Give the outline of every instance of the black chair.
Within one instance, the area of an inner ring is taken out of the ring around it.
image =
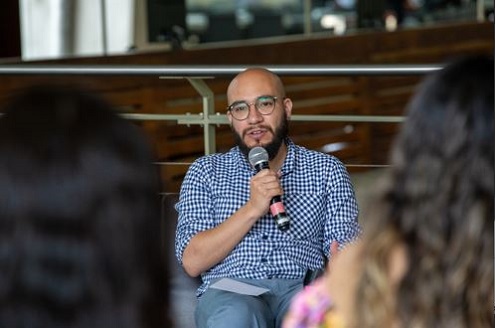
[[[177,224],[177,213],[174,206],[178,200],[178,195],[166,195],[162,196],[162,230],[164,233],[164,246],[166,250],[169,271],[170,273],[170,305],[171,303],[170,313],[175,327],[195,328],[194,317],[194,312],[197,301],[195,294],[197,289],[201,283],[200,277],[193,278],[186,274],[182,267],[179,264],[175,256],[175,235]]]
[[[379,29],[383,29],[385,25],[384,19],[383,17],[386,9],[385,0],[357,0],[356,10],[357,14],[357,22],[358,28]]]
[[[247,37],[251,39],[256,38],[260,38],[278,36],[282,36],[286,34],[285,30],[282,23],[282,16],[280,13],[259,9],[261,10],[253,10],[252,13],[254,17],[253,23],[248,27],[247,32]]]
[[[306,286],[310,284],[315,280],[324,274],[326,267],[327,267],[328,259],[327,257],[324,257],[324,264],[323,268],[316,270],[308,270],[305,275],[303,282],[303,285]]]
[[[244,38],[243,31],[238,27],[236,17],[234,13],[211,13],[208,15],[209,21],[208,28],[204,35],[202,35],[202,42],[214,42],[225,41],[240,40]]]

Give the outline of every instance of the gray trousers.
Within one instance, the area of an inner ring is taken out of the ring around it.
[[[234,328],[269,328],[280,327],[294,295],[303,289],[303,280],[267,279],[258,280],[250,279],[236,279],[236,280],[260,287],[269,289],[270,291],[258,296],[244,295],[226,291],[209,288],[199,299],[195,312],[195,320],[197,328]]]

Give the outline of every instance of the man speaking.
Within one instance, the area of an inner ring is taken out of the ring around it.
[[[357,238],[361,230],[357,221],[358,209],[349,175],[342,163],[336,157],[295,145],[288,137],[288,123],[292,110],[292,100],[286,96],[283,84],[278,76],[263,68],[250,68],[235,76],[227,90],[228,105],[227,114],[237,145],[226,153],[203,156],[191,165],[184,179],[176,209],[180,215],[176,235],[176,257],[190,276],[201,275],[203,283],[197,291],[198,301],[195,316],[197,327],[280,327],[293,295],[302,289],[306,271],[321,269],[329,256],[331,244],[336,242],[341,246]],[[268,164],[261,167],[249,161],[249,152],[256,147],[263,147],[268,155]],[[275,209],[276,213],[283,210],[285,218],[277,221],[272,214]],[[287,223],[282,228],[280,222]]]

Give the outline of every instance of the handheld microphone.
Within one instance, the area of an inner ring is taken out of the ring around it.
[[[286,213],[283,205],[280,194],[272,198],[270,202],[270,211],[279,229],[284,232],[290,228],[290,219]],[[269,157],[267,151],[262,147],[255,147],[250,150],[248,157],[250,164],[254,167],[257,172],[263,169],[269,169]]]

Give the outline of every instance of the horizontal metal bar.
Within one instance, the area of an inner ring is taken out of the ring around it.
[[[184,78],[188,77],[203,78],[207,78],[236,75],[238,73],[251,66],[232,65],[230,66],[217,66],[213,65],[207,66],[196,65],[180,66],[124,65],[53,65],[16,64],[12,65],[0,65],[0,75],[123,75],[127,76],[136,75],[147,75],[174,78]],[[267,68],[280,75],[303,76],[312,76],[333,75],[344,76],[355,75],[359,76],[366,75],[419,75],[428,73],[443,68],[438,64],[427,64],[423,65],[409,64],[403,64],[401,65],[281,65],[259,65]]]
[[[328,114],[330,115],[291,115],[291,121],[322,121],[345,122],[385,122],[389,123],[402,122],[406,119],[402,116],[391,116],[357,115],[334,115]]]
[[[388,164],[387,164],[343,164],[347,167],[364,168],[387,168],[392,166]],[[192,164],[194,162],[153,162],[153,165],[162,166],[188,166]]]
[[[187,120],[190,115],[178,114],[152,114],[132,113],[125,113],[120,115],[124,116],[122,117],[129,119],[139,121],[170,121],[183,120]],[[197,118],[192,119],[197,121]]]
[[[374,122],[397,123],[405,121],[405,117],[401,116],[349,115],[291,115],[291,121],[307,121],[314,122],[318,121],[341,122]],[[178,124],[193,125],[204,125],[206,120],[204,119],[202,114],[179,114],[175,115],[169,114],[146,114],[131,113],[127,114],[121,114],[126,118],[134,120],[146,121],[149,120],[153,121],[168,120],[174,120],[178,122]],[[218,114],[208,116],[208,124],[229,124],[226,114]]]

